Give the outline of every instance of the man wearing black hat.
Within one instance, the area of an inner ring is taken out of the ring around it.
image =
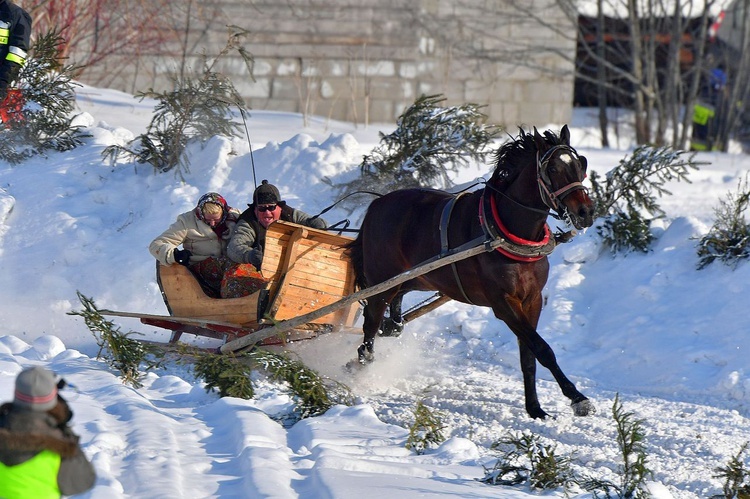
[[[52,372],[40,367],[32,367],[22,371],[16,379],[14,401],[0,406],[0,497],[7,499],[36,498],[79,494],[93,488],[96,477],[93,467],[80,448],[77,437],[68,426],[73,414],[67,403],[58,393],[59,384]]]
[[[227,256],[236,263],[250,263],[260,270],[263,254],[267,227],[276,220],[281,220],[319,229],[327,229],[327,224],[323,219],[316,216],[312,216],[291,207],[281,200],[279,190],[267,180],[263,180],[261,185],[257,187],[253,195],[253,203],[240,215],[227,249]]]

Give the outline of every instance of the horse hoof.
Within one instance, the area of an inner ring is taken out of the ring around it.
[[[593,403],[588,399],[584,399],[580,401],[572,403],[571,405],[576,416],[585,416],[593,414],[597,411]]]
[[[529,416],[533,419],[545,420],[546,419],[551,416],[539,407],[537,407],[533,409],[527,409],[527,412]]]
[[[358,360],[361,365],[364,365],[374,361],[374,352],[369,349],[364,343],[358,349]]]
[[[379,330],[379,335],[385,337],[396,337],[400,336],[403,330],[404,326],[404,322],[395,322],[392,318],[387,317],[382,320],[381,326]]]

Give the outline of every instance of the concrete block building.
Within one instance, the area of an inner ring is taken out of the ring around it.
[[[570,121],[574,84],[575,32],[569,28],[564,36],[566,19],[551,0],[322,0],[184,0],[202,8],[184,12],[191,17],[183,37],[140,56],[135,63],[131,55],[111,57],[87,69],[80,79],[85,83],[105,86],[133,93],[151,88],[160,91],[170,88],[171,78],[188,68],[201,68],[200,54],[216,55],[227,42],[227,25],[235,25],[249,32],[242,46],[255,58],[251,73],[238,55],[231,53],[219,60],[215,69],[230,77],[251,110],[289,111],[360,124],[391,123],[421,95],[444,94],[447,106],[471,103],[482,105],[491,122],[513,129],[519,125],[537,126]],[[527,9],[545,13],[545,25],[537,24]]]

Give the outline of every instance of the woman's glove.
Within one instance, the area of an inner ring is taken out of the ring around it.
[[[188,250],[182,249],[184,250],[174,249],[174,258],[176,262],[184,266],[189,266],[192,253]]]

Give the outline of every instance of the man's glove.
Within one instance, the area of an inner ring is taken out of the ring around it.
[[[188,250],[182,249],[184,250],[174,249],[174,258],[176,262],[180,264],[185,266],[189,266],[192,253]]]
[[[263,259],[263,247],[256,247],[251,250],[249,257],[249,263],[253,264],[259,270]]]

